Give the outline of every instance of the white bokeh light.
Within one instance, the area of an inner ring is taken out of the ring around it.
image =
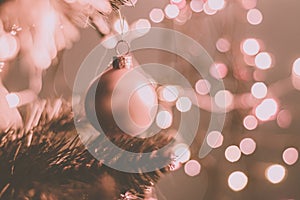
[[[214,10],[219,10],[223,9],[225,5],[225,1],[223,0],[208,0],[207,2],[209,7]]]
[[[286,109],[282,110],[278,113],[277,118],[277,123],[279,127],[283,128],[287,128],[291,125],[292,121],[292,115],[290,111],[288,110],[284,110]]]
[[[114,29],[117,33],[122,34],[123,32],[123,34],[128,32],[129,30],[129,26],[127,21],[122,19],[123,20],[117,19],[114,24]]]
[[[7,102],[10,108],[14,108],[18,106],[20,103],[20,99],[18,95],[14,93],[9,93],[11,94],[7,94],[6,97]]]
[[[299,154],[297,149],[293,147],[289,147],[291,148],[287,148],[283,153],[282,157],[284,162],[288,165],[294,165],[298,160]]]
[[[248,130],[254,130],[258,125],[258,121],[255,116],[251,115],[249,115],[245,117],[243,121],[243,123],[244,127]]]
[[[176,107],[178,111],[182,112],[186,112],[190,110],[192,106],[192,102],[191,101],[188,97],[180,97],[176,102]]]
[[[248,178],[243,172],[239,171],[234,171],[236,172],[231,173],[228,179],[228,185],[230,188],[231,189],[236,192],[243,190],[247,185],[248,183]]]
[[[164,100],[164,101],[168,102],[172,102],[176,100],[177,100],[179,93],[178,88],[177,90],[176,86],[168,85],[169,86],[165,86],[162,91],[162,97]]]
[[[183,143],[179,143],[181,144],[177,144],[174,148],[173,152],[174,152],[175,161],[177,162],[184,163],[188,161],[190,159],[191,153],[189,149],[189,146]]]
[[[156,123],[158,127],[162,129],[166,129],[170,127],[172,125],[173,119],[172,114],[170,112],[166,111],[162,111],[158,112],[158,113],[156,117]]]
[[[257,0],[242,0],[242,4],[244,8],[248,10],[251,9],[255,8],[257,4]]]
[[[250,155],[253,154],[256,149],[256,143],[253,139],[249,138],[245,138],[240,142],[240,146],[239,144],[241,152],[246,155]]]
[[[168,4],[165,8],[165,10],[164,10],[166,15],[169,19],[173,19],[177,17],[179,15],[180,11],[178,7],[178,6],[172,4]]]
[[[190,3],[190,7],[193,12],[198,13],[203,11],[203,7],[204,3],[202,0],[192,0]]]
[[[195,160],[191,160],[189,161],[185,164],[184,169],[185,173],[189,176],[196,176],[200,173],[201,169],[201,166],[199,162]]]
[[[230,42],[225,38],[219,38],[216,43],[216,47],[218,51],[224,53],[230,50],[231,46]]]
[[[255,82],[251,88],[251,93],[255,98],[260,99],[265,98],[267,94],[268,90],[266,85],[262,82],[257,82],[256,84]]]
[[[300,76],[300,58],[298,58],[294,61],[293,66],[293,72],[295,75]]]
[[[228,70],[227,66],[223,63],[215,63],[211,65],[210,69],[210,73],[214,78],[219,79],[225,78],[228,72]]]
[[[261,12],[260,11],[260,10],[253,8],[255,9],[250,9],[247,13],[247,19],[250,24],[254,25],[258,25],[262,22],[263,18],[263,16]]]
[[[231,92],[227,90],[221,90],[217,92],[214,98],[214,100],[217,106],[221,108],[225,109],[231,106],[233,102],[233,96]]]
[[[163,21],[165,16],[163,10],[159,8],[153,8],[150,13],[149,16],[151,21],[155,23],[159,23]]]
[[[260,46],[258,41],[257,40],[253,38],[250,38],[243,41],[242,45],[242,49],[245,54],[252,56],[256,55],[260,50]]]
[[[5,60],[9,59],[13,57],[17,54],[19,50],[19,46],[18,41],[15,37],[10,34],[2,34],[0,29],[0,60],[4,61]],[[0,23],[1,25],[1,20]]]
[[[257,54],[254,61],[255,61],[255,63],[256,67],[260,69],[265,70],[270,68],[272,64],[272,58],[270,54],[266,52],[262,52],[258,54]]]
[[[206,141],[208,145],[212,148],[217,148],[221,146],[222,146],[224,138],[222,134],[220,133],[222,132],[216,131],[211,131],[207,136]]]
[[[230,145],[232,146],[227,147],[225,151],[225,158],[230,162],[236,162],[240,159],[241,155],[241,152],[238,146],[234,145]]]
[[[273,99],[266,99],[262,101],[261,104],[258,105],[255,110],[255,114],[258,119],[262,121],[266,121],[270,120],[273,116],[275,116],[278,111],[278,106],[277,102]]]
[[[175,4],[179,9],[183,9],[186,5],[186,0],[170,0],[171,5],[172,4]]]
[[[195,89],[198,94],[202,95],[206,95],[210,92],[211,86],[211,85],[208,81],[204,79],[201,79],[197,81],[195,85]]]
[[[205,4],[204,2],[203,9],[205,14],[209,15],[213,15],[217,13],[217,10],[213,9],[209,7],[208,2],[206,2]]]
[[[274,184],[278,184],[278,183],[282,182],[286,175],[286,170],[283,166],[278,164],[274,164],[267,168],[265,172],[265,177],[266,175],[267,180]]]
[[[136,21],[134,29],[140,33],[143,34],[145,34],[149,32],[151,28],[151,24],[149,20],[147,19],[140,19]]]

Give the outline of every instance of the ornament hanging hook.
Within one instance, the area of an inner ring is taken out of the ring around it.
[[[123,17],[121,12],[119,8],[118,12],[120,21],[121,35],[121,40],[118,41],[115,47],[115,50],[118,56],[124,56],[128,54],[129,54],[130,50],[130,46],[128,42],[122,38],[124,38],[125,19],[124,17]]]

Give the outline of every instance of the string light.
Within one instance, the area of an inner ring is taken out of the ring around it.
[[[270,54],[266,52],[262,52],[258,54],[257,54],[255,58],[255,63],[257,67],[258,68],[264,70],[268,69],[270,68],[272,63],[272,59]]]
[[[190,3],[190,7],[193,12],[198,13],[202,12],[203,10],[204,2],[201,0],[192,0]]]
[[[3,71],[5,64],[4,62],[0,62],[0,73],[3,72]]]
[[[284,128],[288,128],[290,125],[292,121],[292,116],[289,110],[282,110],[278,113],[277,118],[277,123],[279,127]]]
[[[231,46],[230,42],[225,38],[219,38],[216,43],[216,47],[218,51],[224,53],[230,50]]]
[[[246,155],[248,155],[253,154],[256,148],[256,143],[253,139],[249,138],[244,138],[240,143],[239,147],[240,147],[241,152]]]
[[[245,117],[243,121],[243,124],[245,128],[249,130],[253,130],[258,126],[258,122],[255,116],[251,115],[249,115]]]
[[[242,49],[245,54],[252,56],[256,55],[260,50],[260,46],[258,41],[257,40],[253,38],[251,38],[244,40],[242,43]]]
[[[5,61],[3,60],[8,60],[14,57],[17,53],[19,49],[18,41],[17,41],[15,37],[7,33],[5,34],[0,35],[0,47],[1,45],[0,52],[0,60]]]
[[[277,102],[273,99],[265,99],[256,107],[255,112],[257,118],[262,121],[266,121],[271,119],[276,114],[278,110],[278,106]]]
[[[284,162],[288,165],[293,165],[297,162],[299,154],[297,149],[293,147],[289,147],[291,148],[288,148],[283,152],[282,157]]]
[[[238,146],[232,145],[228,147],[227,147],[225,151],[225,158],[230,162],[236,162],[240,159],[241,155],[241,152]]]
[[[214,63],[210,68],[210,73],[214,78],[219,79],[225,78],[228,72],[228,70],[227,66],[223,63]]]
[[[221,146],[222,146],[223,142],[224,139],[222,134],[218,131],[211,131],[207,136],[206,141],[208,145],[212,148],[217,148]]]
[[[230,188],[231,189],[236,192],[243,190],[247,185],[248,183],[248,178],[243,172],[239,171],[234,171],[236,172],[232,172],[228,178],[228,185]]]
[[[171,4],[169,4],[165,7],[165,11],[164,9],[166,15],[169,19],[173,19],[177,17],[178,16],[180,12],[179,8],[175,5]]]
[[[200,173],[201,169],[201,166],[198,161],[194,160],[191,160],[189,161],[185,164],[184,169],[185,173],[189,176],[196,176]]]
[[[231,92],[227,90],[221,90],[217,92],[214,98],[215,102],[218,107],[226,109],[232,105],[233,101],[233,96]]]
[[[129,26],[127,20],[123,19],[117,19],[114,23],[114,30],[119,34],[124,34],[128,32],[129,30]]]
[[[10,108],[14,108],[18,106],[20,104],[20,100],[18,95],[14,93],[9,93],[11,94],[7,94],[6,97],[7,102]]]
[[[162,100],[166,101],[167,102],[175,102],[173,101],[177,100],[179,93],[178,88],[177,90],[176,86],[169,85],[164,87],[163,88],[161,92],[161,96]]]
[[[188,146],[186,144],[182,143],[178,144],[174,147],[174,154],[176,161],[181,163],[185,163],[190,159],[191,153]]]
[[[166,111],[159,111],[156,117],[156,123],[158,127],[162,129],[166,129],[170,127],[172,125],[173,119],[172,114],[170,112]]]
[[[208,0],[207,2],[209,7],[214,10],[219,10],[223,9],[225,5],[225,1],[223,0]]]
[[[153,9],[152,9],[149,15],[150,18],[152,22],[157,23],[159,23],[163,21],[165,16],[163,10],[159,8],[155,8]]]
[[[258,25],[262,22],[263,18],[263,16],[261,12],[257,9],[250,9],[247,13],[247,19],[250,24],[254,25]]]
[[[140,33],[143,34],[145,34],[149,32],[151,28],[151,22],[150,24],[149,20],[145,19],[140,19],[136,21],[134,29]]]
[[[294,61],[293,66],[293,72],[295,75],[300,76],[300,58],[298,58]]]
[[[266,85],[262,82],[258,82],[254,84],[253,85],[251,88],[251,92],[254,97],[258,99],[261,99],[266,97],[267,93],[268,90]]]
[[[183,9],[186,5],[186,0],[170,0],[170,3],[176,5],[179,9]]]
[[[190,110],[192,106],[192,104],[191,100],[187,97],[180,97],[176,102],[176,107],[178,110],[178,111],[182,112],[186,112]]]
[[[211,85],[208,81],[204,79],[201,79],[197,81],[195,85],[195,89],[198,94],[202,95],[206,95],[210,92],[211,86]]]
[[[255,8],[257,4],[257,0],[242,0],[242,4],[244,8],[248,10],[251,9]]]
[[[283,166],[278,164],[273,164],[275,165],[272,165],[266,169],[265,174],[266,177],[268,181],[274,184],[278,184],[278,183],[282,182],[286,175],[286,170]]]
[[[215,10],[209,7],[208,3],[206,3],[208,2],[204,3],[203,8],[204,12],[208,15],[213,15],[217,13],[217,10]]]

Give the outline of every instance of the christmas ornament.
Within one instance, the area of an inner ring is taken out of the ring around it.
[[[121,132],[126,133],[132,136],[136,136],[147,130],[151,125],[155,117],[157,109],[157,96],[154,87],[144,74],[141,69],[133,66],[132,58],[129,54],[117,56],[114,58],[110,68],[103,73],[93,81],[89,88],[86,96],[85,105],[86,113],[87,117],[95,128],[100,131],[109,132],[114,132],[114,130],[121,130]]]

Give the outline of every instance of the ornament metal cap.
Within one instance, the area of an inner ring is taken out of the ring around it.
[[[114,69],[120,69],[124,68],[129,69],[133,67],[132,58],[132,56],[128,55],[124,55],[120,56],[114,56],[113,59],[112,65]]]

